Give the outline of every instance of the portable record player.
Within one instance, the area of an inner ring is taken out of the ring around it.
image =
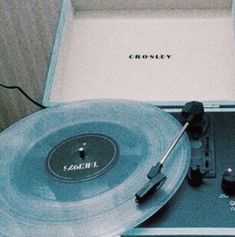
[[[177,112],[173,115],[179,118],[178,112],[187,101],[196,100],[203,102],[207,113],[209,126],[205,134],[198,140],[191,137],[191,146],[192,154],[191,167],[195,181],[204,184],[194,185],[186,180],[175,195],[160,211],[137,227],[126,232],[122,236],[187,236],[191,235],[220,236],[235,236],[235,227],[234,196],[226,195],[221,188],[221,183],[227,170],[235,166],[235,132],[234,115],[235,103],[234,82],[235,68],[234,45],[234,13],[231,1],[101,1],[97,2],[73,1],[73,8],[76,13],[72,13],[70,3],[64,2],[48,76],[48,82],[44,97],[44,104],[51,105],[76,100],[95,98],[107,98],[130,99],[146,101],[158,106],[169,112]],[[199,168],[199,173],[195,172],[195,167]]]
[[[50,108],[30,116],[0,134],[0,168],[0,194],[0,234],[7,236],[70,236],[109,236],[120,234],[124,236],[235,236],[235,95],[233,91],[235,70],[234,39],[234,3],[228,0],[218,1],[170,1],[121,1],[72,1],[64,0],[62,6],[47,78],[43,103]]]

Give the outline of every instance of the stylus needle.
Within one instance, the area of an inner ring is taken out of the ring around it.
[[[189,122],[186,122],[182,128],[177,134],[175,138],[169,147],[160,161],[156,165],[151,168],[147,175],[147,176],[149,179],[147,183],[135,194],[136,198],[136,202],[140,203],[144,201],[147,197],[155,191],[161,188],[162,184],[163,185],[167,178],[161,171],[162,168],[164,163],[169,156],[172,151],[184,133],[188,127],[189,126]]]
[[[203,119],[204,110],[203,105],[202,103],[193,101],[192,102],[186,103],[182,110],[182,115],[185,119],[185,121],[184,125],[177,134],[175,138],[166,151],[162,158],[156,165],[151,168],[147,175],[148,179],[149,179],[141,189],[135,194],[137,204],[138,203],[140,203],[147,199],[153,192],[160,189],[165,182],[167,178],[161,171],[162,168],[164,163],[186,130],[187,128],[195,122],[197,122]]]

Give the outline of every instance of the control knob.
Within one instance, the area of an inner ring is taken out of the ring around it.
[[[224,172],[222,180],[222,184],[221,185],[223,190],[226,195],[230,196],[235,195],[235,172],[230,168],[228,168],[227,171]]]

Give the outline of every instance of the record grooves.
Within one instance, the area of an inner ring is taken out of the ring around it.
[[[0,136],[0,165],[2,169],[0,176],[0,234],[7,237],[44,236],[50,237],[63,236],[71,237],[78,236],[115,236],[141,223],[160,209],[175,193],[184,179],[188,169],[190,160],[190,145],[187,135],[183,136],[164,165],[163,172],[168,177],[163,187],[148,200],[140,205],[135,202],[135,193],[146,183],[148,170],[160,160],[166,149],[181,127],[180,123],[169,114],[154,106],[146,103],[132,101],[112,100],[91,100],[77,103],[71,103],[53,107],[34,114],[20,121],[15,125],[4,131]],[[59,178],[49,172],[48,163],[53,172],[63,177]]]

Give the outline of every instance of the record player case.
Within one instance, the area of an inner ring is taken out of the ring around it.
[[[53,48],[49,65],[43,102],[46,107],[67,102],[98,98],[117,99],[129,99],[146,101],[177,115],[185,102],[195,100],[203,102],[207,112],[213,117],[213,128],[214,146],[216,157],[216,178],[206,180],[206,184],[198,189],[194,189],[185,182],[171,201],[154,216],[139,226],[126,232],[122,236],[235,236],[235,197],[226,197],[220,189],[221,175],[228,165],[235,165],[235,91],[235,53],[234,49],[235,9],[235,2],[229,0],[215,1],[177,0],[157,1],[149,0],[139,1],[109,0],[90,1],[80,0],[71,1],[64,0],[62,6]]]
[[[234,27],[231,1],[181,1],[140,1],[71,1],[64,1],[61,12],[50,62],[44,97],[44,105],[50,105],[77,100],[100,98],[106,98],[129,99],[153,102],[158,105],[180,105],[187,101],[194,100],[202,101],[212,107],[218,107],[235,104],[234,91],[235,86],[234,76],[235,72],[234,51]]]

